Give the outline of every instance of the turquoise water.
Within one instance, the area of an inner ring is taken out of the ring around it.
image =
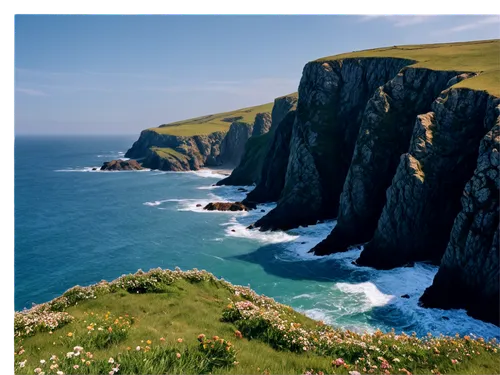
[[[430,284],[438,268],[425,264],[385,271],[356,267],[350,263],[359,255],[359,249],[325,258],[316,258],[307,254],[307,250],[326,236],[334,225],[335,221],[286,232],[265,233],[246,230],[246,226],[272,208],[272,204],[264,205],[249,213],[206,212],[195,206],[217,200],[238,200],[245,196],[234,187],[213,187],[214,183],[223,177],[209,170],[179,173],[154,171],[120,172],[91,171],[91,167],[98,167],[105,161],[122,156],[136,137],[102,137],[17,137],[15,148],[15,308],[19,310],[54,298],[75,284],[86,285],[105,279],[110,280],[123,274],[157,267],[191,269],[205,269],[235,284],[249,285],[258,292],[290,305],[312,317],[322,319],[331,324],[357,330],[389,329],[393,327],[398,331],[440,334],[475,334],[486,337],[500,337],[500,328],[468,317],[464,311],[445,311],[418,307],[417,302],[424,289]],[[399,298],[404,294],[410,294],[410,299]]]

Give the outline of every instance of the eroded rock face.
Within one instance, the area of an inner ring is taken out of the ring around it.
[[[139,138],[127,152],[124,156],[130,158],[141,159],[144,167],[155,169],[170,170],[197,170],[204,166],[214,166],[218,165],[216,159],[220,152],[220,146],[226,132],[216,132],[206,135],[199,135],[190,137],[180,136],[174,136],[166,134],[161,134],[149,129],[142,131]],[[180,163],[159,160],[150,150],[155,147],[166,148],[170,148],[186,156],[186,162],[178,162]]]
[[[258,113],[255,118],[254,126],[253,127],[252,136],[258,136],[262,135],[266,133],[270,130],[272,122],[272,118],[270,113]]]
[[[346,250],[350,246],[366,242],[372,238],[385,202],[385,192],[390,185],[399,163],[400,155],[407,151],[417,115],[428,112],[434,99],[446,88],[472,75],[449,71],[435,71],[427,69],[409,67],[404,69],[383,86],[377,89],[367,104],[363,117],[352,159],[340,199],[337,223],[331,234],[311,251],[318,255],[323,255]]]
[[[382,85],[395,76],[403,67],[413,62],[409,60],[385,58],[367,58],[363,59],[348,59],[339,61],[311,62],[305,66],[299,88],[299,98],[290,146],[290,153],[283,192],[276,208],[254,224],[263,230],[272,229],[289,229],[301,225],[314,224],[319,219],[331,218],[337,215],[338,201],[349,166],[365,107],[376,88]]]
[[[444,252],[454,220],[460,210],[460,197],[466,183],[470,178],[476,166],[477,155],[480,141],[489,129],[485,129],[485,118],[490,117],[489,111],[493,111],[492,100],[485,92],[457,88],[444,91],[432,105],[432,112],[417,116],[408,153],[402,155],[391,185],[386,192],[386,203],[382,211],[373,239],[366,245],[356,264],[383,269],[397,267],[413,261],[428,260],[438,263]]]
[[[259,183],[263,175],[262,171],[267,153],[271,150],[269,147],[274,137],[274,133],[276,128],[290,110],[294,109],[297,102],[297,94],[295,93],[275,99],[271,117],[271,126],[268,132],[261,135],[252,136],[245,145],[245,151],[238,166],[232,172],[230,176],[218,182],[217,185],[251,185],[255,183]],[[255,123],[258,123],[257,117]]]
[[[292,133],[293,125],[295,121],[295,110],[292,110],[284,117],[273,133],[273,138],[267,154],[263,163],[260,179],[257,185],[247,196],[246,200],[255,201],[260,203],[273,202],[278,200],[284,187],[290,149],[289,147]]]
[[[135,160],[113,160],[108,162],[104,162],[100,170],[105,171],[113,171],[134,170],[139,170],[143,169],[141,165]]]
[[[241,202],[212,202],[208,204],[202,209],[206,210],[211,211],[217,210],[218,211],[247,211],[251,210],[255,208],[255,206],[250,205],[246,205]]]
[[[497,105],[497,120],[494,126],[481,141],[477,162],[477,166],[472,177],[467,184],[461,198],[462,208],[454,222],[449,242],[432,285],[425,291],[420,300],[423,306],[447,309],[454,308],[465,308],[471,316],[500,325],[499,254],[499,239],[500,149],[500,107]]]
[[[249,124],[241,122],[233,122],[231,125],[220,146],[220,153],[217,158],[218,165],[231,165],[233,166],[238,165],[245,150],[245,144],[252,134],[253,128],[253,124]]]

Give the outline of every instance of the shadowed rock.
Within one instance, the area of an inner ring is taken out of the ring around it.
[[[386,201],[373,238],[365,247],[356,264],[383,269],[395,268],[411,261],[429,260],[437,264],[445,251],[454,219],[460,210],[460,198],[466,183],[471,177],[475,169],[480,140],[489,131],[484,124],[489,96],[486,92],[459,88],[445,91],[432,105],[433,112],[417,116],[408,154],[401,155],[401,159],[391,185],[386,194]]]
[[[385,192],[390,185],[399,162],[400,155],[407,152],[416,116],[429,111],[432,103],[442,90],[473,74],[458,74],[452,71],[435,71],[427,69],[409,67],[404,69],[394,78],[378,89],[368,103],[364,113],[353,156],[340,199],[339,212],[336,225],[331,234],[311,251],[318,255],[323,255],[347,250],[349,246],[367,242],[372,238],[385,203]]]
[[[272,229],[289,229],[302,225],[315,224],[318,219],[334,218],[337,214],[338,201],[349,166],[365,107],[376,88],[382,85],[392,78],[405,66],[411,64],[411,60],[388,58],[367,58],[363,59],[350,59],[320,62],[310,62],[304,68],[299,88],[299,99],[290,144],[290,151],[284,187],[276,208],[254,224],[263,230]]]
[[[141,165],[135,160],[113,160],[108,162],[104,162],[100,170],[105,171],[112,171],[133,170],[139,170],[143,169]]]
[[[213,211],[217,210],[218,211],[247,211],[251,210],[255,208],[250,205],[246,205],[240,202],[212,202],[208,204],[203,208],[204,210]]]
[[[500,117],[497,117],[496,123],[491,131],[487,133],[481,142],[477,164],[474,174],[465,187],[461,200],[462,208],[454,222],[449,242],[432,285],[425,291],[420,300],[422,306],[449,309],[466,309],[471,316],[500,325],[499,272],[499,238],[500,150]],[[500,111],[497,98],[497,116]]]

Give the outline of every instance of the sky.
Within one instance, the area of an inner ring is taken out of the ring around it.
[[[449,42],[500,38],[500,16],[219,16],[133,16],[15,15],[15,134],[137,134],[143,129],[179,120],[271,102],[276,97],[297,91],[303,67],[309,61],[322,57],[351,51],[395,45]]]

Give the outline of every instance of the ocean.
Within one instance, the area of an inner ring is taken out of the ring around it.
[[[415,267],[381,271],[351,265],[361,250],[356,249],[343,253],[319,258],[306,253],[310,248],[327,236],[336,222],[332,221],[286,232],[261,232],[244,228],[273,208],[274,204],[261,205],[252,212],[206,212],[200,207],[211,201],[231,201],[244,199],[245,194],[236,187],[217,187],[212,185],[224,176],[210,170],[191,172],[133,171],[115,172],[92,171],[92,167],[100,167],[103,162],[122,157],[137,136],[76,136],[38,137],[18,136],[15,141],[15,309],[20,310],[55,298],[74,285],[87,285],[104,280],[112,280],[124,274],[154,268],[204,269],[235,284],[249,286],[257,292],[274,298],[312,317],[333,325],[358,331],[391,330],[428,334],[474,334],[485,338],[500,337],[500,328],[471,318],[462,310],[424,309],[418,306],[418,298],[432,282],[438,267],[418,262]],[[407,293],[411,298],[400,298]]]

